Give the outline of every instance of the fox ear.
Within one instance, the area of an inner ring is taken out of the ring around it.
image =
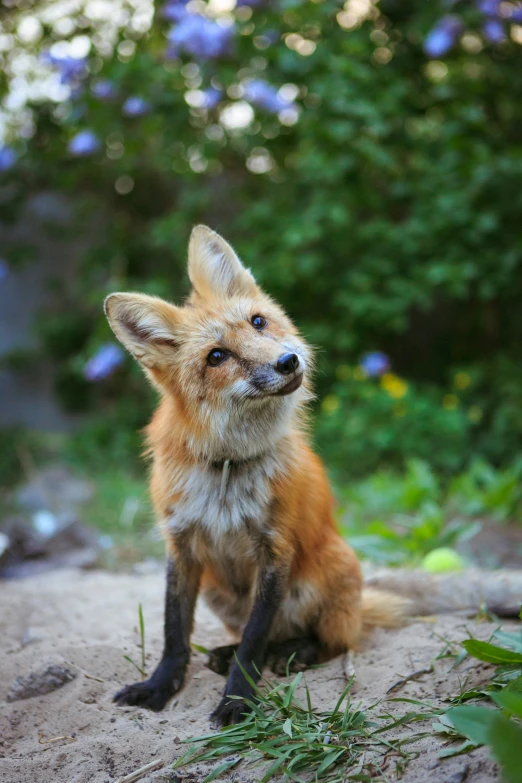
[[[104,304],[105,314],[115,335],[133,356],[143,365],[148,368],[160,367],[168,362],[178,341],[176,337],[177,327],[181,320],[179,308],[159,298],[142,294],[126,293],[114,293],[107,297]]]
[[[190,237],[188,253],[188,271],[189,277],[196,292],[203,298],[218,296],[226,298],[231,296],[254,295],[259,289],[250,271],[243,266],[233,249],[221,236],[205,226],[199,225],[194,228]]]

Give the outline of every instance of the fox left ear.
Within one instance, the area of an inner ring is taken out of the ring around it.
[[[194,228],[190,237],[188,253],[188,274],[194,288],[198,294],[204,298],[218,296],[226,298],[234,296],[255,295],[258,290],[257,285],[250,271],[243,266],[233,249],[221,236],[205,226],[199,225]]]

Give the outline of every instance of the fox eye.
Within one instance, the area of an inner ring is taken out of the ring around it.
[[[220,349],[214,349],[207,355],[207,364],[214,367],[222,363],[227,357],[227,353]]]
[[[255,329],[260,331],[266,327],[268,323],[266,319],[259,315],[254,315],[251,319],[251,323]]]

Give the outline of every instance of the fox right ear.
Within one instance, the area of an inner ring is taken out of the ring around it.
[[[107,297],[104,304],[105,314],[116,337],[141,364],[150,369],[164,365],[172,355],[172,350],[178,342],[176,335],[178,326],[181,320],[179,308],[159,298],[142,294],[124,293],[114,293]]]
[[[220,235],[203,225],[194,227],[189,241],[188,258],[188,271],[191,282],[196,292],[202,297],[207,299],[215,296],[223,298],[234,296],[254,296],[258,291],[257,285],[250,271],[244,267],[233,249]]]

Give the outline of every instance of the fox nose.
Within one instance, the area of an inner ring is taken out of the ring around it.
[[[297,370],[299,366],[299,359],[297,355],[293,353],[286,353],[279,357],[276,363],[275,368],[277,372],[283,375],[287,375]]]

